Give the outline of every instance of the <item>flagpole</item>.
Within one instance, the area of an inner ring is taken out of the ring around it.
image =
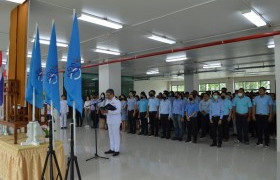
[[[54,135],[54,129],[53,122],[54,118],[53,113],[53,102],[54,101],[50,100],[51,108],[51,118],[52,124],[51,122],[52,129],[52,133],[53,139],[52,137],[53,143],[53,149],[55,149],[55,145],[54,142],[55,142],[54,138],[55,140]]]
[[[75,106],[76,104],[74,100],[73,102],[73,117],[74,131],[74,154],[77,155],[76,152],[76,111]]]
[[[35,87],[33,87],[33,89],[32,96],[33,94],[32,103],[32,121],[35,122]],[[36,31],[35,29],[36,35],[37,35],[38,27],[38,23],[36,23]],[[36,39],[35,39],[34,43],[37,44],[35,43]],[[39,38],[37,36],[36,37]]]
[[[76,104],[74,100],[73,102],[73,117],[74,131],[74,154],[77,155],[76,148],[76,107],[75,109]],[[74,20],[76,13],[75,9],[73,9],[73,20]]]

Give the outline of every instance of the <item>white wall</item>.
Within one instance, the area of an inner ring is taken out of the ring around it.
[[[170,89],[169,84],[169,82],[168,81],[160,80],[144,80],[142,81],[134,81],[134,90],[138,93],[136,94],[140,94],[140,92],[145,91],[147,93],[151,90],[155,90],[156,92],[157,93],[165,91],[163,90],[168,90]]]

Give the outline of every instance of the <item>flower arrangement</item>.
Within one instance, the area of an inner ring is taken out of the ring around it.
[[[45,138],[48,138],[49,136],[49,127],[47,125],[43,125],[42,127],[41,125],[42,130],[44,133],[45,134]]]

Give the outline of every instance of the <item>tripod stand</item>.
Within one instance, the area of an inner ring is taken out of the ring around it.
[[[95,135],[95,153],[93,157],[86,160],[87,161],[94,159],[98,159],[99,158],[104,159],[108,159],[110,158],[99,156],[98,153],[98,149],[97,145],[98,147],[97,138],[97,126],[96,121],[94,121]]]
[[[53,135],[52,128],[53,130],[52,120],[50,120],[49,123],[49,149],[47,153],[46,159],[44,165],[43,171],[41,176],[41,180],[43,180],[45,179],[44,175],[45,175],[48,162],[50,159],[50,180],[52,180],[54,179],[53,174],[53,159],[54,159],[57,171],[58,171],[58,175],[57,175],[56,179],[60,178],[60,180],[63,180],[59,167],[57,159],[55,152],[53,148]]]
[[[71,128],[70,127],[71,131],[71,137],[70,144],[71,148],[70,153],[70,157],[68,158],[66,174],[65,175],[65,180],[67,180],[68,176],[69,168],[71,168],[70,171],[70,180],[74,180],[74,162],[75,164],[78,176],[78,179],[81,180],[81,176],[78,164],[77,157],[76,155],[75,157],[74,150],[74,140],[73,136],[74,132],[74,124],[72,123],[70,124]]]

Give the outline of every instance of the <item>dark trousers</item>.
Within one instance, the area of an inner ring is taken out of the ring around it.
[[[158,121],[156,117],[157,113],[158,112],[149,112],[150,128],[150,134],[153,135],[158,135],[159,127]]]
[[[229,130],[230,122],[228,122],[228,117],[230,116],[227,115],[225,116],[223,116],[222,123],[223,137],[223,139],[228,140],[229,140]]]
[[[162,136],[168,138],[170,138],[170,123],[168,117],[170,116],[167,114],[160,114],[160,119],[162,127]]]
[[[190,141],[191,139],[191,137],[193,137],[193,141],[195,142],[197,141],[198,127],[198,121],[197,117],[194,117],[189,120],[191,121],[186,121],[187,123],[187,140]]]
[[[76,111],[76,120],[77,124],[75,125],[80,126],[82,126],[83,122],[83,117],[82,119],[81,115],[79,111]]]
[[[201,122],[201,127],[202,133],[201,131],[201,136],[206,136],[206,135],[209,131],[209,121],[210,123],[209,118],[209,114],[205,114],[204,116],[201,112],[200,116]]]
[[[269,144],[269,122],[268,120],[269,116],[267,115],[256,115],[255,118],[256,116],[256,120],[258,131],[258,141],[259,143],[263,143],[263,135],[265,138],[265,144]]]
[[[141,134],[147,135],[148,133],[148,121],[146,117],[145,117],[147,113],[145,112],[141,112],[143,113],[140,113],[141,128]]]
[[[95,110],[91,110],[91,114],[92,126],[93,128],[97,128],[98,126],[99,119],[98,119],[96,115],[96,111]]]
[[[213,124],[212,122],[211,125],[211,135],[213,142],[213,144],[217,144],[218,141],[218,144],[222,144],[223,135],[223,131],[222,124],[219,125],[218,123],[220,119],[220,117],[218,116],[214,116],[216,117],[212,117]]]
[[[134,110],[130,110],[132,111],[128,111],[128,119],[129,129],[130,127],[129,133],[136,133],[136,118],[132,115],[134,114]]]
[[[248,131],[248,115],[243,115],[237,114],[236,117],[236,121],[237,135],[237,139],[241,142],[243,142],[243,138],[245,142],[249,142]]]

